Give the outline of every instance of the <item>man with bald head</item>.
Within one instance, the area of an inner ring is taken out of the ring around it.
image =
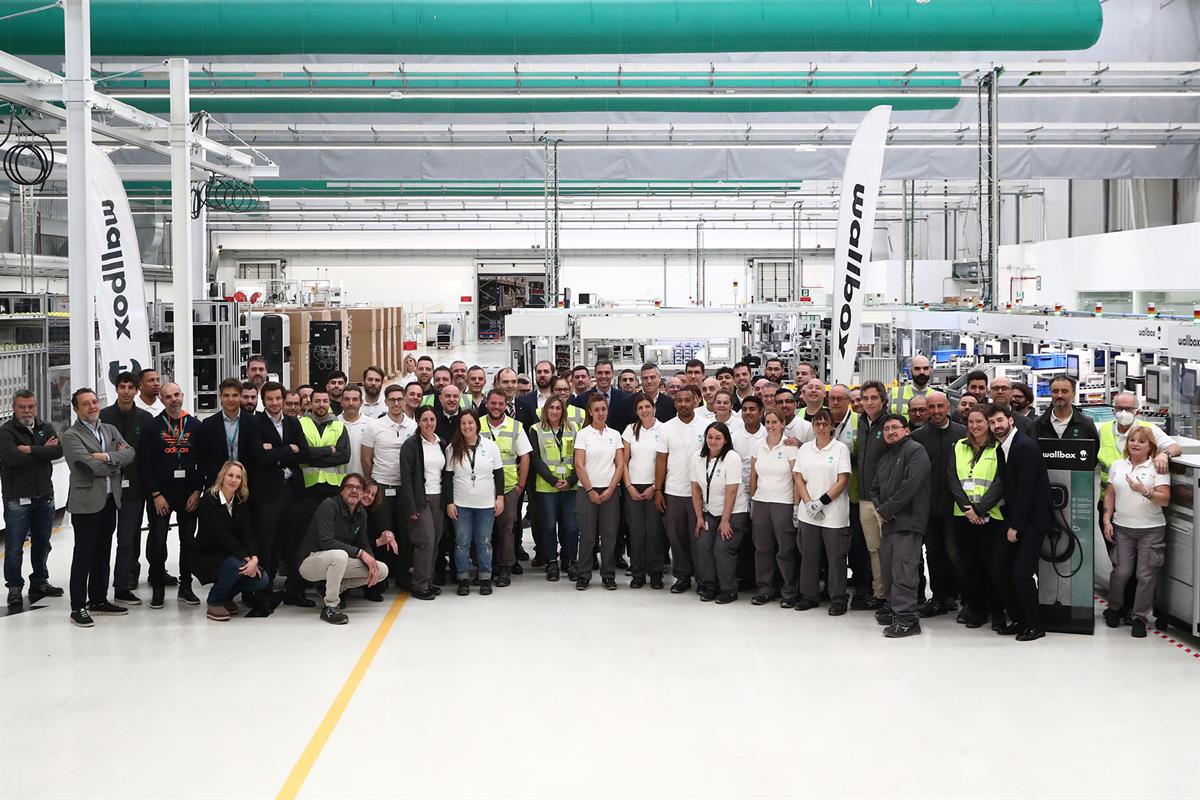
[[[1012,380],[1002,375],[995,376],[990,385],[991,404],[1001,408],[1010,409],[1012,392]],[[1014,427],[1020,432],[1035,438],[1036,419],[1020,415],[1013,415],[1012,419]]]
[[[700,384],[700,388],[704,404],[697,408],[695,412],[697,417],[710,422],[715,418],[715,413],[712,404],[717,392],[721,388],[719,381],[714,377],[704,377]]]
[[[826,391],[825,384],[819,379],[814,377],[809,379],[806,383],[799,387],[800,396],[804,404],[804,408],[801,415],[804,420],[811,420],[812,416],[826,407]]]
[[[912,433],[911,438],[923,446],[931,462],[930,485],[930,514],[924,540],[929,570],[932,599],[920,606],[917,612],[923,617],[932,617],[956,610],[962,579],[961,561],[956,539],[956,525],[953,513],[953,498],[949,489],[949,471],[955,460],[955,443],[968,435],[965,426],[950,420],[950,401],[943,392],[935,391],[920,399],[927,404],[928,422]]]
[[[898,387],[892,391],[890,401],[890,413],[908,416],[908,404],[914,396],[922,396],[927,397],[933,390],[929,384],[932,374],[932,365],[926,356],[917,354],[912,357],[910,367],[912,379],[910,383]]]

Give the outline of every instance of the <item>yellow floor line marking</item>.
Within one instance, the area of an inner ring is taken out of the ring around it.
[[[31,545],[31,539],[27,536],[23,544],[23,549],[28,550]],[[52,528],[51,535],[62,530],[64,526],[56,526]],[[0,560],[3,560],[5,556],[4,550],[0,547]]]
[[[291,800],[296,797],[366,674],[409,595],[403,592],[396,598],[363,651],[360,657],[277,795],[277,800]]]

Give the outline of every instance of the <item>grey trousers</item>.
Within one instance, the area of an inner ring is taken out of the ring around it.
[[[304,579],[313,582],[326,581],[324,603],[328,606],[338,606],[341,592],[366,585],[369,577],[369,570],[360,559],[350,557],[344,550],[337,549],[315,552],[306,557],[299,566],[299,572]],[[378,585],[383,585],[389,574],[387,564],[379,560],[378,565]]]
[[[619,521],[619,492],[599,505],[590,500],[587,492],[581,485],[577,490],[575,510],[579,534],[576,569],[576,578],[590,580],[592,559],[597,540],[600,544],[600,573],[602,578],[615,578],[616,547]]]
[[[672,573],[675,578],[681,580],[690,580],[694,574],[693,559],[693,543],[696,524],[695,512],[691,496],[681,497],[665,494],[666,506],[664,524],[670,548]]]
[[[663,516],[657,509],[653,496],[647,500],[636,501],[631,499],[627,490],[624,494],[625,516],[629,528],[630,544],[630,566],[633,577],[643,577],[647,575],[661,575],[664,570],[664,531]],[[652,486],[635,484],[635,488],[640,492]]]
[[[412,589],[420,591],[427,591],[431,588],[435,561],[443,531],[444,512],[440,495],[426,495],[428,505],[418,513],[417,521],[410,520],[408,530],[413,549]]]
[[[794,506],[789,503],[751,501],[752,535],[755,554],[754,558],[757,592],[769,596],[780,590],[784,599],[795,600],[798,592],[798,564],[797,533],[794,523]],[[782,585],[776,580],[777,575],[782,578]]]
[[[509,571],[516,562],[514,524],[518,524],[519,508],[519,494],[515,488],[504,495],[504,509],[500,516],[495,518],[492,536],[495,572]]]
[[[883,531],[879,554],[887,606],[900,624],[911,624],[917,620],[917,594],[922,565],[922,534],[909,532],[897,533]]]
[[[821,548],[825,549],[827,564],[827,590],[831,600],[848,600],[847,585],[848,557],[852,532],[849,526],[842,528],[826,528],[801,521],[800,526],[801,553],[800,592],[805,599],[816,602],[819,595],[819,575]]]
[[[1131,578],[1136,577],[1136,590],[1133,608],[1123,610],[1148,621],[1152,613],[1158,574],[1165,561],[1165,526],[1137,529],[1113,525],[1115,546],[1112,552],[1113,569],[1110,576],[1108,599],[1109,607],[1120,610],[1124,602],[1126,586]]]
[[[737,571],[738,549],[750,526],[750,515],[746,513],[733,513],[729,519],[733,535],[729,540],[722,539],[718,530],[721,518],[705,514],[706,526],[696,539],[694,552],[697,580],[701,589],[737,593]]]

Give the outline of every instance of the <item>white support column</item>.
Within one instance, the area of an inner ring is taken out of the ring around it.
[[[175,366],[174,381],[181,386],[186,410],[194,413],[196,400],[194,387],[193,344],[193,302],[195,298],[192,258],[192,229],[190,217],[190,189],[192,156],[190,148],[190,100],[188,59],[173,58],[169,60],[170,92],[170,126],[169,141],[171,156],[171,240],[174,323],[173,328]]]
[[[88,274],[97,257],[97,243],[90,240],[87,222],[91,197],[88,175],[89,149],[92,141],[91,122],[91,97],[93,86],[90,76],[90,0],[65,0],[63,5],[65,18],[65,64],[64,97],[67,119],[67,176],[69,253],[68,258],[68,290],[70,317],[70,374],[71,390],[94,386],[96,379],[95,328],[95,309]]]

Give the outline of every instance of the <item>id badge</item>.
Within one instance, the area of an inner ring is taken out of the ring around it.
[[[396,496],[397,492],[396,488],[385,488],[385,497],[392,497]]]
[[[130,486],[130,481],[127,479],[123,479],[121,482],[121,487],[124,489],[128,489]]]
[[[24,506],[32,505],[32,498],[21,497],[23,498],[19,498],[19,505]]]
[[[969,493],[974,491],[976,487],[975,483],[972,481],[965,481],[962,485],[964,492]]]
[[[561,477],[565,477],[568,471],[566,465],[560,465],[555,468],[555,473]]]
[[[182,469],[178,469],[173,472],[174,479],[183,479],[187,477],[187,471]]]

